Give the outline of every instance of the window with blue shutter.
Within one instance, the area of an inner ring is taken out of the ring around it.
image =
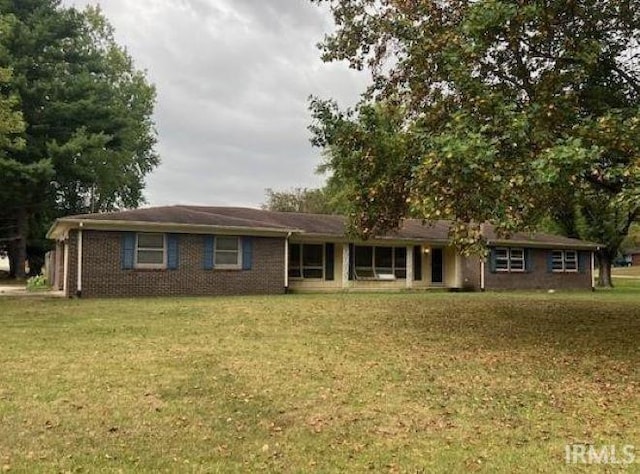
[[[212,270],[215,266],[214,260],[214,256],[215,236],[211,235],[205,235],[203,238],[203,268],[206,270]]]
[[[127,232],[122,234],[121,243],[121,266],[123,270],[134,269],[135,255],[136,237],[135,233],[131,232]]]
[[[179,235],[175,234],[167,234],[167,268],[170,270],[174,270],[178,269],[179,265]]]
[[[532,272],[533,270],[533,249],[528,248],[524,250],[525,254],[525,272]]]
[[[253,242],[253,238],[244,236],[242,239],[242,270],[250,270],[252,267]]]

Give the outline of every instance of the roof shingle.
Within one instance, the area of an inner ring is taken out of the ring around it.
[[[107,213],[74,215],[59,220],[69,220],[106,221],[165,224],[196,225],[278,230],[303,233],[308,235],[344,237],[347,227],[347,222],[344,216],[270,211],[266,210],[240,207],[234,207],[175,205],[176,206],[155,207]],[[441,220],[426,224],[417,219],[406,219],[399,230],[377,238],[388,239],[443,242],[449,239],[450,221]],[[595,247],[599,244],[543,233],[515,233],[508,239],[497,236],[492,225],[483,225],[483,233],[489,243],[500,244],[513,243],[524,243],[542,246]]]

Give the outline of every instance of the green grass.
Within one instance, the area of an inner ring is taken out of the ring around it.
[[[593,293],[351,294],[195,299],[79,300],[0,298],[0,466],[15,472],[236,472],[240,471],[333,472],[577,472],[585,467],[564,464],[564,448],[567,443],[634,444],[640,458],[640,287]]]
[[[628,267],[612,267],[612,273],[613,277],[618,276],[635,277],[640,278],[640,266],[632,266]]]

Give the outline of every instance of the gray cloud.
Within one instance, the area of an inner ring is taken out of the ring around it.
[[[139,67],[147,70],[150,80],[157,85],[158,97],[155,118],[159,135],[159,151],[163,164],[149,177],[146,195],[151,205],[183,203],[244,205],[257,206],[263,201],[265,188],[283,189],[299,186],[318,186],[323,179],[315,175],[314,170],[320,161],[320,151],[310,147],[307,127],[310,121],[307,99],[310,94],[335,98],[343,104],[352,104],[366,84],[364,75],[348,70],[343,64],[322,64],[315,45],[331,27],[327,12],[304,0],[120,0],[102,0],[101,7],[115,28],[118,42],[126,46]],[[82,7],[93,0],[65,0],[64,4]]]

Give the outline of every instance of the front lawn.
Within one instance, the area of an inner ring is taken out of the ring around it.
[[[88,300],[2,298],[0,309],[0,469],[33,472],[157,471],[170,472],[284,471],[463,472],[574,472],[577,466],[565,464],[565,444],[634,445],[640,460],[640,292],[631,288],[597,293],[351,294],[195,299]]]

